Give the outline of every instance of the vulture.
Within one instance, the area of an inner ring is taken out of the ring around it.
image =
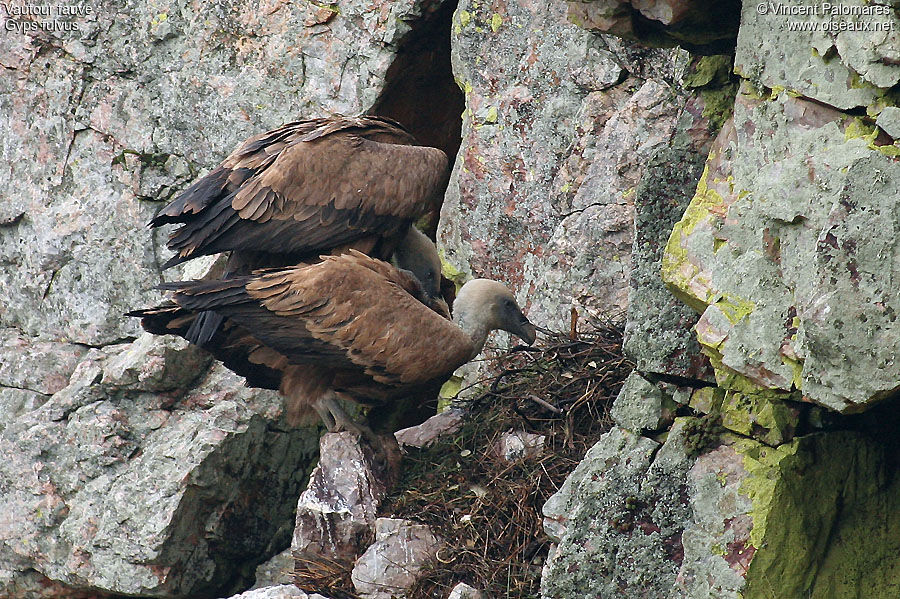
[[[247,139],[210,173],[193,183],[154,217],[149,226],[180,225],[170,235],[166,246],[176,254],[163,265],[165,269],[196,257],[231,251],[223,277],[246,275],[259,268],[283,267],[303,262],[316,262],[321,254],[337,254],[353,249],[386,261],[397,251],[396,263],[419,277],[430,297],[437,299],[440,293],[440,262],[434,245],[411,224],[430,210],[437,209],[449,176],[447,154],[436,148],[421,146],[397,121],[372,115],[299,120]],[[197,317],[185,338],[205,348],[223,320],[208,312]]]
[[[341,248],[354,249],[386,261],[407,233],[412,222],[438,206],[449,175],[448,159],[442,150],[421,145],[394,120],[372,116],[302,119],[246,140],[214,170],[191,185],[152,219],[150,227],[172,224],[182,225],[172,232],[166,246],[177,253],[163,265],[165,269],[195,257],[227,251],[236,251],[237,263],[252,262],[244,275],[254,268],[292,265]],[[238,263],[231,272],[239,272]]]
[[[228,367],[246,378],[249,385],[278,389],[284,397],[289,422],[297,424],[316,411],[330,430],[349,429],[372,439],[372,431],[351,419],[337,401],[338,397],[366,405],[381,404],[432,387],[481,351],[490,332],[499,329],[512,333],[530,345],[535,339],[535,328],[523,314],[511,292],[501,283],[486,279],[469,280],[457,294],[452,322],[444,310],[429,297],[419,280],[406,271],[352,249],[345,254],[321,256],[321,262],[266,270],[222,280],[167,283],[162,286],[172,292],[168,301],[157,307],[128,313],[142,319],[142,326],[151,333],[185,335],[197,315],[210,310],[225,320],[207,348]]]

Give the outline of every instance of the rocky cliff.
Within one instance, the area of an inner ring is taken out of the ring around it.
[[[894,598],[900,589],[894,394],[900,383],[900,328],[893,274],[900,271],[897,235],[900,139],[900,18],[893,7],[856,0],[839,4],[669,1],[416,0],[324,3],[125,0],[66,2],[4,4],[0,57],[0,338],[0,595],[14,597],[222,597],[248,588],[256,565],[286,547],[318,444],[315,431],[286,427],[277,395],[254,390],[186,344],[146,336],[122,313],[158,300],[153,285],[217,268],[213,261],[161,273],[162,240],[144,226],[155,210],[249,135],[303,116],[370,111],[399,119],[425,142],[445,149],[456,161],[436,231],[448,279],[487,276],[510,282],[532,320],[554,330],[569,326],[570,310],[626,320],[626,348],[637,367],[614,405],[617,426],[596,445],[545,509],[545,529],[557,544],[543,574],[543,597],[747,597]]]

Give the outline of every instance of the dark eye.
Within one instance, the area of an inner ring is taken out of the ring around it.
[[[510,299],[505,299],[504,302],[504,307],[507,308],[511,309],[515,306],[514,302]]]

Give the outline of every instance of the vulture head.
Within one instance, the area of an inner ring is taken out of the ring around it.
[[[412,272],[422,285],[425,292],[430,298],[435,299],[440,298],[441,270],[440,258],[434,243],[414,226],[410,226],[406,235],[394,251],[394,258],[398,267]]]
[[[460,290],[454,303],[454,322],[472,338],[474,357],[482,350],[488,335],[492,330],[503,330],[517,336],[530,346],[536,340],[536,330],[534,325],[525,317],[510,290],[504,284],[488,279],[475,279],[465,283]]]

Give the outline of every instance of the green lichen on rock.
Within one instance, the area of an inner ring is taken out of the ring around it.
[[[869,149],[877,151],[889,157],[893,157],[900,156],[900,146],[892,144],[883,144],[879,145],[877,142],[881,131],[877,125],[870,122],[872,118],[853,117],[847,124],[844,130],[845,140],[859,139],[863,141]]]
[[[787,392],[764,388],[722,364],[720,355],[714,349],[704,346],[704,352],[708,356],[716,374],[718,386],[698,389],[691,396],[690,406],[696,410],[719,418],[723,427],[738,434],[758,440],[770,446],[776,446],[791,440],[799,423],[799,411],[788,402],[801,399],[797,392]]]
[[[442,276],[453,282],[457,292],[461,287],[471,277],[468,273],[461,270],[448,260],[443,249],[439,249],[439,254],[441,265]]]
[[[710,303],[710,305],[715,305],[732,324],[735,324],[747,317],[756,309],[756,304],[749,300],[736,295],[722,292],[719,297]]]
[[[724,398],[726,390],[719,387],[702,387],[693,391],[690,397],[689,406],[695,410],[705,414],[709,414],[720,410],[722,402]]]
[[[688,72],[683,76],[682,81],[685,88],[695,90],[699,93],[703,102],[702,116],[708,120],[710,129],[716,132],[732,116],[735,98],[738,86],[738,80],[733,75],[733,57],[729,55],[714,55],[695,58]]]
[[[499,31],[503,23],[503,19],[501,15],[497,13],[493,13],[490,22],[490,26],[491,30],[495,33]]]
[[[727,84],[730,80],[733,67],[733,57],[728,55],[716,55],[712,56],[701,56],[692,66],[689,73],[684,76],[683,83],[686,88],[700,88],[711,84],[721,86]]]
[[[699,90],[704,103],[702,115],[709,120],[711,129],[715,130],[721,128],[728,119],[732,116],[733,112],[735,96],[737,91],[737,83],[733,83],[720,88]]]
[[[673,141],[675,147],[660,148],[647,162],[643,178],[637,187],[631,187],[622,192],[622,197],[634,203],[634,237],[631,256],[631,283],[628,300],[629,316],[625,331],[624,349],[641,372],[658,373],[695,379],[712,380],[712,373],[701,353],[693,329],[698,317],[696,311],[673,297],[660,277],[660,268],[669,232],[682,217],[705,165],[706,156],[689,145],[689,139]],[[692,124],[689,120],[683,125],[686,130]]]
[[[451,405],[453,400],[459,395],[462,387],[463,378],[461,376],[453,375],[441,386],[439,391],[437,412],[439,413]]]
[[[702,315],[695,328],[705,354],[729,370],[718,369],[717,380],[732,377],[733,370],[759,387],[789,394],[802,389],[804,398],[842,412],[859,411],[863,405],[879,401],[896,388],[900,376],[890,353],[900,332],[894,318],[899,309],[885,258],[895,252],[893,201],[900,186],[900,169],[890,155],[898,150],[868,117],[850,117],[836,110],[795,97],[781,90],[774,99],[755,100],[742,96],[737,101],[733,125],[723,127],[690,206],[670,237],[662,264],[662,277],[672,292]]]
[[[894,599],[900,591],[900,492],[900,479],[885,475],[890,461],[885,449],[865,435],[852,432],[833,432],[806,436],[773,449],[750,440],[738,440],[733,447],[743,456],[743,464],[748,474],[741,486],[741,493],[751,500],[752,529],[749,544],[756,550],[747,572],[743,599],[768,599],[772,597],[809,597],[813,599]]]
[[[778,446],[791,438],[799,422],[799,413],[776,396],[783,395],[769,390],[761,390],[757,393],[741,393],[733,391],[727,392],[721,405],[722,426],[739,434],[759,440],[771,446]]]
[[[707,298],[691,293],[691,278],[700,271],[688,261],[685,238],[691,235],[697,225],[708,218],[711,210],[724,205],[724,198],[714,189],[708,186],[709,168],[707,163],[698,183],[696,191],[682,218],[673,228],[662,256],[661,273],[663,280],[672,293],[701,314],[708,305]]]
[[[695,458],[721,443],[724,430],[720,417],[715,413],[710,413],[698,418],[685,418],[683,424],[683,446],[686,455],[691,458]]]

